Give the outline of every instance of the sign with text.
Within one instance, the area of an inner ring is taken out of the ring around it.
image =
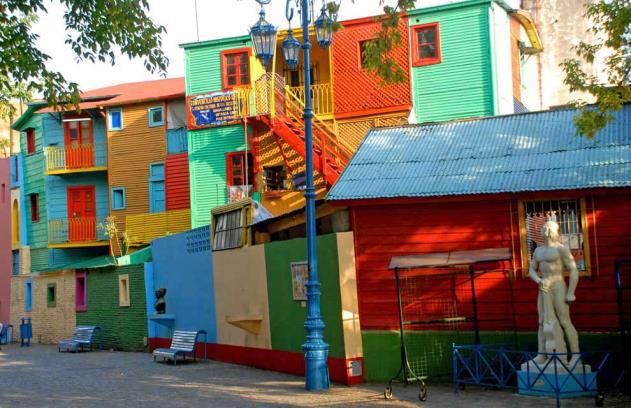
[[[187,96],[188,129],[192,130],[228,124],[238,120],[237,113],[237,104],[240,103],[237,93],[230,91],[217,92],[206,94]]]

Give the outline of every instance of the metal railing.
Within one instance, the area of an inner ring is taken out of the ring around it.
[[[67,171],[103,167],[107,167],[107,147],[105,143],[97,144],[86,144],[66,146],[49,146],[45,148],[46,168],[46,172]]]
[[[103,228],[98,228],[99,224],[103,224],[105,217],[75,217],[70,219],[66,218],[49,220],[48,225],[48,240],[49,244],[91,243],[102,241],[107,241]]]
[[[333,114],[333,104],[331,86],[328,82],[321,84],[315,84],[310,86],[312,109],[316,115],[328,115]],[[286,91],[294,94],[296,98],[300,100],[304,105],[305,101],[305,91],[304,86],[290,87],[286,85]]]

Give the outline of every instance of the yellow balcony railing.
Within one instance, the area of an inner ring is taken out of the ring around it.
[[[107,164],[107,148],[105,144],[83,144],[67,146],[49,146],[45,148],[46,166],[46,172],[50,174],[66,173],[106,168]]]
[[[324,83],[322,84],[315,84],[310,87],[312,108],[316,115],[328,115],[333,114],[333,103],[330,83]],[[301,101],[305,104],[305,90],[303,86],[293,87],[286,86],[286,89],[297,97]]]
[[[190,229],[191,224],[190,217],[190,209],[163,212],[132,215],[126,216],[126,231],[130,241],[130,246],[135,246],[147,244],[157,238],[172,234],[181,232]]]

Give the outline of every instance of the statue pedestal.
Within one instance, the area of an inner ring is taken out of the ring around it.
[[[531,360],[531,361],[522,364],[521,369],[517,371],[518,381],[518,392],[520,395],[543,396],[557,396],[560,398],[571,398],[587,396],[593,396],[597,394],[597,372],[591,372],[591,366],[578,363],[575,367],[573,362],[566,364],[567,368],[563,367],[560,362],[557,362],[556,372],[553,361],[544,369],[545,363],[539,364]]]

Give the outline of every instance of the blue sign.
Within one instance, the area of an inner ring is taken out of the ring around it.
[[[234,122],[238,120],[236,105],[239,103],[237,92],[229,91],[217,92],[207,94],[191,96],[187,97],[188,125],[188,129],[196,129],[222,125]]]

